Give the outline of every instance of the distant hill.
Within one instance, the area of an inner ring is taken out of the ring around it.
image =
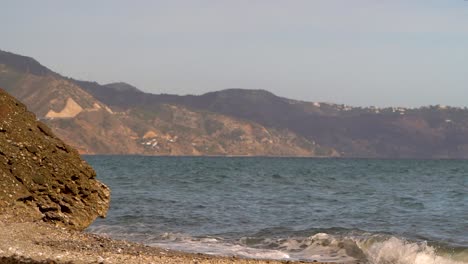
[[[30,58],[6,53],[0,59],[0,85],[24,102],[70,143],[85,153],[165,155],[256,155],[289,156],[331,156],[373,158],[468,158],[468,109],[443,106],[429,106],[412,109],[397,107],[382,108],[370,107],[365,108],[319,102],[306,102],[279,97],[265,90],[228,89],[199,95],[187,95],[151,94],[125,83],[101,84],[62,77]]]
[[[93,90],[87,90],[97,98],[115,108],[128,109],[138,105],[152,111],[162,104],[171,104],[221,114],[255,122],[264,126],[279,129],[286,129],[312,142],[337,151],[342,157],[383,158],[468,158],[468,110],[464,108],[457,108],[442,106],[429,106],[412,109],[397,107],[382,108],[370,107],[365,108],[318,102],[305,102],[279,97],[269,92],[261,90],[228,89],[196,96],[159,95],[137,92],[121,92],[106,93]]]
[[[24,73],[28,73],[40,76],[48,75],[54,73],[34,59],[30,57],[23,56],[8,52],[0,50],[0,61],[5,65],[16,71]]]
[[[95,82],[80,81],[58,75],[30,58],[0,51],[0,86],[23,102],[54,130],[60,137],[83,153],[92,154],[131,154],[154,155],[254,155],[277,156],[337,156],[337,151],[312,142],[286,129],[270,128],[251,121],[217,113],[201,110],[167,102],[151,104],[151,100],[146,104],[138,104],[138,100],[145,100],[146,94],[126,83],[116,83],[101,85]],[[109,104],[100,99],[112,100],[115,96],[121,103]],[[128,103],[124,98],[129,98]]]
[[[113,83],[105,84],[104,87],[107,87],[119,92],[141,92],[139,89],[127,83],[123,82],[115,82],[117,83]]]

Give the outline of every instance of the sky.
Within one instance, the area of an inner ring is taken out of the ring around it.
[[[204,0],[130,1],[108,0],[52,1],[0,0],[0,49],[35,58],[45,66],[65,76],[104,83],[125,81],[147,92],[179,94],[199,94],[229,88],[264,89],[281,96],[300,100],[339,103],[357,106],[398,106],[413,107],[439,104],[455,106],[468,106],[468,0]]]

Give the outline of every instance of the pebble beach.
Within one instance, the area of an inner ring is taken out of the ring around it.
[[[5,219],[0,220],[0,263],[74,263],[78,264],[91,263],[124,263],[128,264],[139,263],[211,263],[215,264],[230,263],[254,264],[299,263],[303,262],[263,260],[245,259],[233,257],[222,257],[199,254],[193,254],[174,251],[121,240],[115,240],[102,236],[71,230],[41,222],[24,222],[20,223]]]

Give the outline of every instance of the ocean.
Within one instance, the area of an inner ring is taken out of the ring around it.
[[[261,259],[313,260],[346,263],[395,264],[425,264],[468,263],[468,160],[400,160],[228,157],[156,157],[134,156],[84,156],[97,172],[97,177],[112,189],[112,199],[107,218],[96,220],[86,231],[165,248],[198,253]]]

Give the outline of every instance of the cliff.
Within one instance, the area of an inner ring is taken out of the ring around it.
[[[0,89],[0,215],[18,221],[36,221],[40,220],[73,229],[80,230],[84,229],[98,216],[104,217],[109,206],[110,196],[110,190],[103,184],[96,180],[96,175],[94,171],[85,161],[81,160],[78,152],[57,138],[45,124],[37,121],[35,115],[28,111],[24,105]]]

